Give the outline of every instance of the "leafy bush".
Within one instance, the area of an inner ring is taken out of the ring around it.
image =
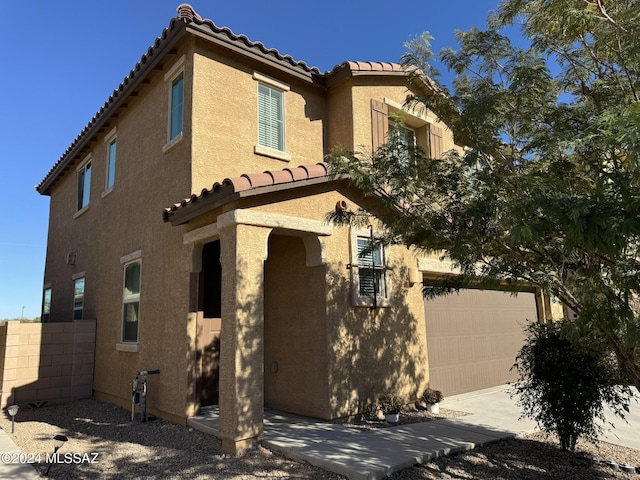
[[[400,397],[394,394],[389,394],[387,395],[383,395],[379,397],[378,402],[380,408],[385,415],[392,414],[400,413],[400,412],[404,405],[404,403]]]
[[[529,334],[525,344],[517,356],[515,366],[520,378],[514,387],[513,393],[519,396],[518,405],[524,408],[522,417],[533,418],[544,432],[558,434],[562,450],[574,450],[579,436],[595,442],[602,429],[595,420],[604,420],[603,407],[608,403],[617,414],[624,418],[624,412],[629,410],[629,389],[617,384],[617,369],[602,346],[571,342],[565,337],[562,323],[532,324],[529,328]]]
[[[441,402],[444,398],[443,394],[439,390],[435,390],[430,388],[426,388],[422,394],[421,399],[427,404],[435,404]]]

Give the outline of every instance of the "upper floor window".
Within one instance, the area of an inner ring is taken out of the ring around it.
[[[257,80],[258,114],[258,140],[255,150],[256,153],[284,160],[290,160],[290,156],[286,152],[285,97],[285,93],[290,90],[289,86],[279,81],[254,71],[253,78]]]
[[[113,188],[115,181],[116,156],[117,142],[115,138],[108,143],[107,156],[107,163],[106,182],[105,186],[108,191]]]
[[[182,133],[183,129],[183,115],[184,93],[184,75],[182,72],[172,81],[171,88],[170,113],[169,140],[172,140]]]
[[[91,185],[91,160],[87,161],[78,168],[77,173],[78,184],[77,195],[77,212],[89,206]]]
[[[388,142],[392,153],[397,156],[402,163],[406,164],[411,155],[415,151],[416,143],[416,133],[414,129],[401,122],[391,121],[389,124],[389,137]]]
[[[264,84],[260,83],[258,87],[258,116],[259,130],[258,141],[259,145],[281,151],[285,151],[284,124],[284,92],[276,89]]]
[[[166,152],[181,142],[183,138],[184,121],[185,83],[185,69],[186,55],[182,55],[164,75],[164,79],[168,94],[168,113],[167,136],[167,143],[162,147],[162,151]]]
[[[83,318],[84,301],[85,291],[85,277],[75,278],[74,287],[74,293],[73,316],[73,320],[82,320]]]

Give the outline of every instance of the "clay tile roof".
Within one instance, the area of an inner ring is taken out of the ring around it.
[[[237,177],[225,179],[221,184],[216,182],[210,189],[203,189],[199,195],[193,194],[189,197],[165,209],[164,214],[165,221],[169,220],[174,214],[206,197],[218,195],[225,196],[235,193],[254,191],[258,194],[261,188],[274,186],[284,188],[294,187],[297,183],[310,180],[329,180],[329,167],[327,163],[320,163],[313,165],[302,165],[296,168],[270,171],[266,171],[262,173],[247,174]]]
[[[193,9],[189,4],[183,4],[178,7],[179,17],[198,25],[204,25],[211,29],[214,33],[223,35],[233,42],[238,42],[243,44],[247,47],[251,49],[257,50],[265,56],[272,57],[280,61],[290,64],[291,66],[300,68],[311,74],[321,75],[320,70],[316,67],[310,67],[305,62],[295,60],[289,55],[282,55],[277,49],[267,48],[262,42],[254,42],[244,35],[237,35],[230,29],[226,27],[219,27],[211,19],[202,19]]]
[[[375,62],[353,61],[347,61],[335,66],[332,70],[332,72],[342,69],[348,69],[354,72],[404,72],[403,68],[400,64],[389,62]]]

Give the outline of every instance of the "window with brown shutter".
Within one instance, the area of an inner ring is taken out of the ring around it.
[[[381,146],[387,142],[388,128],[388,106],[384,103],[371,98],[372,135],[372,146],[374,152]]]
[[[443,132],[441,127],[431,124],[429,126],[429,143],[430,149],[429,153],[431,158],[441,158],[443,151]]]

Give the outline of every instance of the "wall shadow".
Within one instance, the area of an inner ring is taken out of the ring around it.
[[[367,404],[374,403],[379,395],[396,392],[408,403],[415,401],[426,385],[428,377],[426,343],[423,319],[416,316],[409,305],[408,268],[396,262],[390,271],[392,286],[390,306],[373,309],[366,307],[351,307],[352,283],[346,265],[338,263],[327,270],[327,303],[330,375],[329,380],[331,407],[337,417],[363,412]]]

